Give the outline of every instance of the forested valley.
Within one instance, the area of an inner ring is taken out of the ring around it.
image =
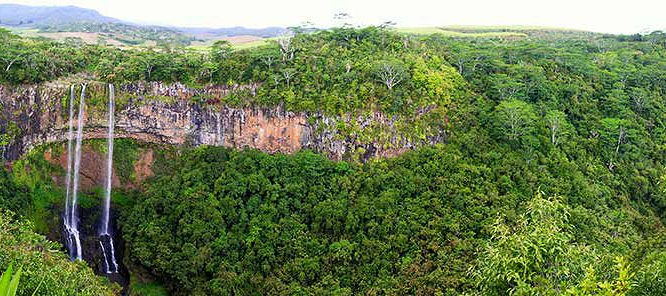
[[[440,132],[444,142],[415,148],[390,158],[365,158],[347,154],[343,160],[331,160],[316,151],[304,150],[288,155],[251,149],[186,145],[158,145],[127,139],[115,139],[114,166],[121,180],[130,180],[137,186],[115,189],[111,202],[124,243],[123,263],[129,274],[128,295],[666,295],[666,128],[666,32],[638,35],[608,35],[576,31],[528,29],[525,37],[461,37],[399,33],[388,26],[358,28],[345,27],[317,31],[292,29],[293,34],[254,48],[236,49],[221,41],[204,51],[175,46],[146,49],[118,49],[99,45],[71,44],[21,37],[0,30],[0,82],[7,86],[38,84],[54,81],[77,82],[83,78],[117,84],[139,81],[178,82],[193,87],[208,85],[257,85],[253,91],[241,87],[222,98],[204,95],[191,98],[192,103],[204,106],[279,107],[291,112],[315,113],[330,116],[377,114],[393,117],[410,142],[426,143],[427,135]],[[0,176],[0,269],[22,265],[20,295],[118,295],[122,288],[97,275],[84,261],[69,262],[63,244],[46,240],[56,222],[66,194],[53,180],[66,172],[44,156],[67,152],[62,142],[36,147],[18,160],[5,160]],[[337,129],[347,137],[382,139],[390,136],[380,127],[358,123],[340,123]],[[140,180],[131,173],[140,151],[155,153],[150,177]],[[10,145],[22,132],[10,122],[0,120],[0,145]],[[81,195],[81,208],[97,208],[102,197],[99,190]],[[84,140],[92,149],[104,152],[103,140]],[[9,102],[0,97],[0,117]]]

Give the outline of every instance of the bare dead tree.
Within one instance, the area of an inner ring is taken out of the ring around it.
[[[648,103],[648,100],[646,95],[642,93],[638,92],[635,92],[632,96],[632,100],[637,112],[641,114],[646,107]]]
[[[386,86],[388,90],[392,90],[395,86],[402,82],[404,76],[402,70],[395,66],[387,63],[382,63],[378,68],[376,73],[378,81],[382,82]]]
[[[614,161],[611,159],[607,164],[607,166],[609,170],[609,171],[613,171],[615,167]]]
[[[566,131],[565,127],[566,123],[566,116],[563,112],[559,111],[549,111],[545,116],[545,121],[547,125],[551,132],[551,142],[554,146],[558,145],[562,136]]]
[[[614,161],[615,158],[618,157],[619,151],[621,144],[625,141],[627,133],[625,128],[621,125],[618,128],[618,136],[615,150],[615,154],[612,156],[607,165],[607,166],[610,171],[613,171],[616,165]]]
[[[619,126],[618,131],[618,138],[616,147],[615,152],[617,155],[619,152],[620,146],[625,139],[626,137],[626,131],[624,127],[623,126]]]
[[[551,143],[556,146],[557,144],[557,134],[561,126],[561,122],[558,120],[554,118],[547,118],[547,122],[548,126],[551,131]]]
[[[403,37],[403,48],[408,49],[412,41],[412,37],[409,35],[407,35]]]
[[[456,59],[453,64],[457,66],[459,74],[464,76],[464,65],[467,59],[460,57]]]
[[[261,61],[266,65],[268,70],[270,71],[271,69],[271,67],[274,62],[274,57],[270,55],[266,55],[261,57]]]
[[[276,74],[270,76],[274,79],[273,80],[275,85],[275,88],[277,88],[281,81],[282,77],[280,75]]]
[[[279,44],[283,62],[290,61],[294,58],[294,54],[295,50],[292,43],[293,34],[290,33],[292,32],[290,32],[283,34],[278,40],[278,44]]]
[[[508,128],[508,138],[512,140],[517,140],[523,135],[524,131],[525,121],[518,110],[513,108],[508,108],[505,110],[506,116],[506,125]]]
[[[459,57],[454,61],[454,65],[456,65],[458,69],[459,74],[465,76],[466,64],[472,64],[469,66],[471,74],[472,73],[474,73],[479,65],[482,59],[482,56],[476,55],[478,56],[470,57]]]
[[[142,61],[143,65],[144,63],[146,73],[147,75],[147,79],[150,80],[152,72],[154,68],[154,64],[153,66],[149,61]]]
[[[295,75],[296,73],[296,71],[292,69],[285,69],[283,70],[282,71],[282,75],[286,83],[288,89],[290,86],[291,81]]]
[[[499,88],[499,92],[502,99],[509,99],[514,98],[514,96],[518,93],[520,89],[516,86],[514,85],[510,85],[508,86]]]
[[[607,41],[604,39],[595,39],[593,44],[596,45],[598,52],[602,53],[606,53],[608,50],[609,45]]]
[[[9,71],[11,67],[17,59],[12,59],[8,64],[6,68],[5,67],[5,72],[8,72]]]
[[[5,69],[5,72],[8,72],[11,68],[11,67],[23,56],[19,54],[12,58],[8,59],[3,58],[3,60],[7,62],[8,63]]]

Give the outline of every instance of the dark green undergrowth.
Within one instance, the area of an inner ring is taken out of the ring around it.
[[[14,264],[15,268],[22,268],[22,276],[18,288],[17,295],[88,295],[92,296],[111,295],[118,295],[120,289],[119,285],[111,284],[104,278],[96,276],[90,268],[83,262],[71,262],[66,254],[62,253],[60,244],[46,240],[43,236],[33,232],[33,227],[30,222],[14,217],[13,213],[0,209],[0,268],[5,270],[10,263]]]
[[[569,161],[549,153],[535,162],[518,161],[514,152],[503,150],[505,156],[487,161],[460,153],[460,144],[422,149],[391,160],[360,165],[344,162],[333,162],[310,152],[301,152],[292,156],[270,155],[254,151],[237,152],[215,147],[195,148],[172,160],[171,174],[158,174],[120,223],[133,260],[162,278],[171,292],[178,295],[269,294],[339,294],[344,295],[374,293],[394,295],[416,294],[503,293],[518,285],[521,291],[538,291],[550,295],[562,291],[600,295],[609,291],[626,294],[636,281],[632,274],[645,266],[629,259],[640,242],[661,232],[660,218],[650,213],[641,214],[634,210],[631,201],[609,202],[614,196],[597,196],[595,185],[575,180],[576,170],[562,175],[558,166]],[[505,262],[523,262],[527,265],[510,265]],[[548,267],[556,261],[562,267]]]

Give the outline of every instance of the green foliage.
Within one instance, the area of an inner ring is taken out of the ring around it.
[[[14,261],[22,271],[21,281],[17,291],[17,295],[32,295],[37,290],[39,295],[115,295],[120,292],[118,285],[110,285],[106,279],[95,276],[92,270],[85,264],[81,262],[70,262],[68,258],[61,250],[61,245],[46,240],[43,236],[33,233],[29,222],[13,220],[11,213],[1,211],[0,217],[0,268],[5,269]]]
[[[20,160],[15,161],[12,165],[12,170],[10,176],[3,168],[0,174],[0,180],[7,185],[7,195],[1,196],[0,205],[21,215],[25,216],[31,221],[34,226],[36,231],[43,234],[48,233],[49,227],[49,222],[52,217],[51,206],[55,203],[61,201],[65,193],[63,189],[54,185],[50,176],[64,174],[61,168],[48,162],[44,157],[44,153],[49,150],[56,152],[58,145],[47,145],[32,150]]]
[[[529,137],[533,131],[536,119],[536,115],[531,105],[522,101],[515,99],[510,99],[512,100],[503,101],[496,107],[494,119],[501,138],[514,142],[521,142],[525,137]]]
[[[139,282],[134,276],[130,275],[130,295],[135,296],[165,296],[169,295],[167,291],[161,283],[155,282]]]
[[[114,139],[114,165],[115,171],[122,182],[126,182],[133,181],[134,175],[134,164],[138,159],[140,155],[140,146],[134,140],[128,139]]]
[[[10,264],[5,271],[0,279],[0,295],[14,296],[16,294],[22,271],[23,270],[19,267],[18,271],[14,275],[13,270],[13,264]]]
[[[459,178],[471,178],[457,172],[452,155],[429,151],[420,156],[389,164],[383,163],[362,168],[348,163],[335,163],[308,152],[299,153],[293,156],[271,156],[253,151],[235,152],[220,148],[202,147],[186,153],[173,167],[178,173],[160,175],[122,221],[122,229],[129,244],[132,258],[157,274],[161,274],[171,291],[180,294],[226,294],[234,291],[241,293],[277,294],[302,292],[321,293],[363,293],[377,289],[391,294],[430,293],[438,289],[452,289],[465,283],[458,261],[445,260],[446,255],[459,256],[470,252],[475,240],[468,231],[475,227],[449,223],[444,217],[447,205],[474,201],[455,201],[458,191],[451,192],[451,200],[442,200],[433,195],[423,183],[428,174],[439,176],[449,174]],[[441,157],[442,163],[419,173],[420,162],[427,161],[428,156]],[[480,205],[476,211],[455,210],[453,216],[484,215]],[[448,228],[462,232],[460,238],[447,237]],[[451,240],[457,241],[456,246],[448,245]],[[392,170],[400,171],[400,175],[393,175]],[[440,264],[444,269],[431,269]],[[437,183],[432,190],[445,184]]]
[[[666,293],[666,283],[664,279],[666,275],[666,236],[663,231],[642,241],[634,251],[632,255],[633,262],[636,267],[635,282],[635,287],[630,291],[629,295],[635,296],[660,295]]]
[[[606,281],[600,281],[597,277],[595,271],[592,267],[588,269],[582,282],[578,286],[570,288],[566,291],[566,295],[574,295],[578,296],[591,295],[614,295],[623,296],[627,295],[630,290],[634,285],[633,279],[634,275],[626,259],[619,257],[616,260],[617,277],[612,282]],[[653,296],[657,294],[649,294]]]
[[[478,259],[478,264],[472,272],[483,295],[561,295],[565,290],[567,295],[625,295],[632,288],[634,275],[626,260],[620,257],[616,259],[617,277],[610,282],[598,279],[593,266],[601,266],[600,252],[589,246],[573,241],[572,226],[569,222],[570,213],[568,207],[557,198],[545,199],[539,195],[528,203],[525,214],[511,227],[499,221],[494,226],[492,237]]]
[[[412,47],[403,41],[401,35],[383,28],[371,27],[362,29],[335,30],[299,34],[282,43],[286,48],[273,43],[253,49],[234,51],[228,43],[220,41],[212,45],[209,52],[198,52],[172,48],[152,48],[144,50],[122,50],[96,45],[84,45],[76,46],[44,41],[22,39],[5,32],[0,37],[7,41],[0,46],[0,65],[9,69],[0,73],[0,82],[27,83],[46,81],[81,71],[93,71],[100,79],[112,82],[145,81],[178,81],[189,84],[217,83],[233,87],[237,85],[255,85],[258,89],[250,93],[238,90],[225,99],[225,103],[238,106],[254,104],[277,106],[281,105],[291,111],[321,111],[333,115],[370,109],[377,109],[385,112],[411,114],[421,108],[439,103],[443,107],[460,94],[455,91],[461,88],[462,80],[439,53],[426,47]]]
[[[626,209],[605,206],[594,200],[594,189],[580,181],[570,163],[553,155],[547,170],[520,160],[518,154],[499,148],[504,154],[468,158],[460,153],[458,144],[452,143],[446,147],[423,149],[392,160],[360,165],[331,162],[306,151],[293,156],[269,155],[253,151],[237,152],[215,147],[199,147],[171,159],[168,169],[164,167],[120,222],[129,248],[130,258],[163,280],[170,292],[180,295],[226,294],[230,293],[275,295],[297,293],[348,294],[383,293],[391,295],[480,293],[500,295],[538,292],[552,295],[578,289],[584,282],[602,289],[628,290],[626,272],[634,272],[624,266],[621,277],[608,263],[634,240],[638,221],[626,220]],[[529,198],[539,191],[532,183],[549,184],[548,194],[572,195],[565,199]],[[601,273],[601,278],[589,271],[590,267]],[[502,223],[494,222],[501,213]],[[561,166],[574,171],[562,171]]]
[[[28,190],[23,186],[17,184],[9,173],[4,168],[0,170],[0,208],[12,211],[20,215],[27,215],[27,210],[31,205],[33,201],[28,194]]]
[[[582,268],[595,259],[588,248],[573,243],[568,222],[569,213],[565,205],[556,199],[546,199],[538,196],[528,203],[526,213],[518,220],[517,225],[510,227],[499,221],[494,226],[492,237],[486,249],[479,258],[478,271],[475,271],[475,276],[484,295],[501,295],[505,294],[516,295],[555,295],[567,289],[567,284],[575,283],[582,273]]]
[[[449,106],[453,100],[459,98],[462,84],[461,78],[454,68],[444,63],[437,57],[433,57],[427,63],[421,58],[416,58],[412,79],[414,86],[420,94],[421,99],[427,101],[418,105],[425,106],[429,104],[435,104],[439,106]]]
[[[648,255],[646,258],[643,258],[645,265],[638,270],[636,276],[636,288],[628,295],[639,295],[643,296],[650,295],[663,295],[666,291],[666,283],[663,281],[666,276],[666,253],[662,252],[657,252]]]

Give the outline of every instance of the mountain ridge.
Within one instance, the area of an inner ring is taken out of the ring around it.
[[[11,3],[9,4],[0,4],[0,24],[12,26],[41,25],[50,25],[75,22],[94,22],[117,23],[123,22],[121,20],[103,15],[96,10],[69,5],[70,6],[31,6]]]
[[[160,28],[167,30],[175,31],[187,35],[197,37],[217,37],[246,35],[267,38],[276,36],[284,30],[282,27],[248,28],[240,26],[215,28],[211,27],[183,27],[167,25],[140,24],[111,17],[106,16],[96,10],[72,5],[66,6],[33,6],[8,3],[10,4],[0,4],[0,25],[12,27],[36,27],[40,29],[48,29],[48,31],[72,31],[78,28],[72,24],[88,27],[79,29],[84,30],[90,30],[90,25],[109,24],[132,26],[138,28]]]

